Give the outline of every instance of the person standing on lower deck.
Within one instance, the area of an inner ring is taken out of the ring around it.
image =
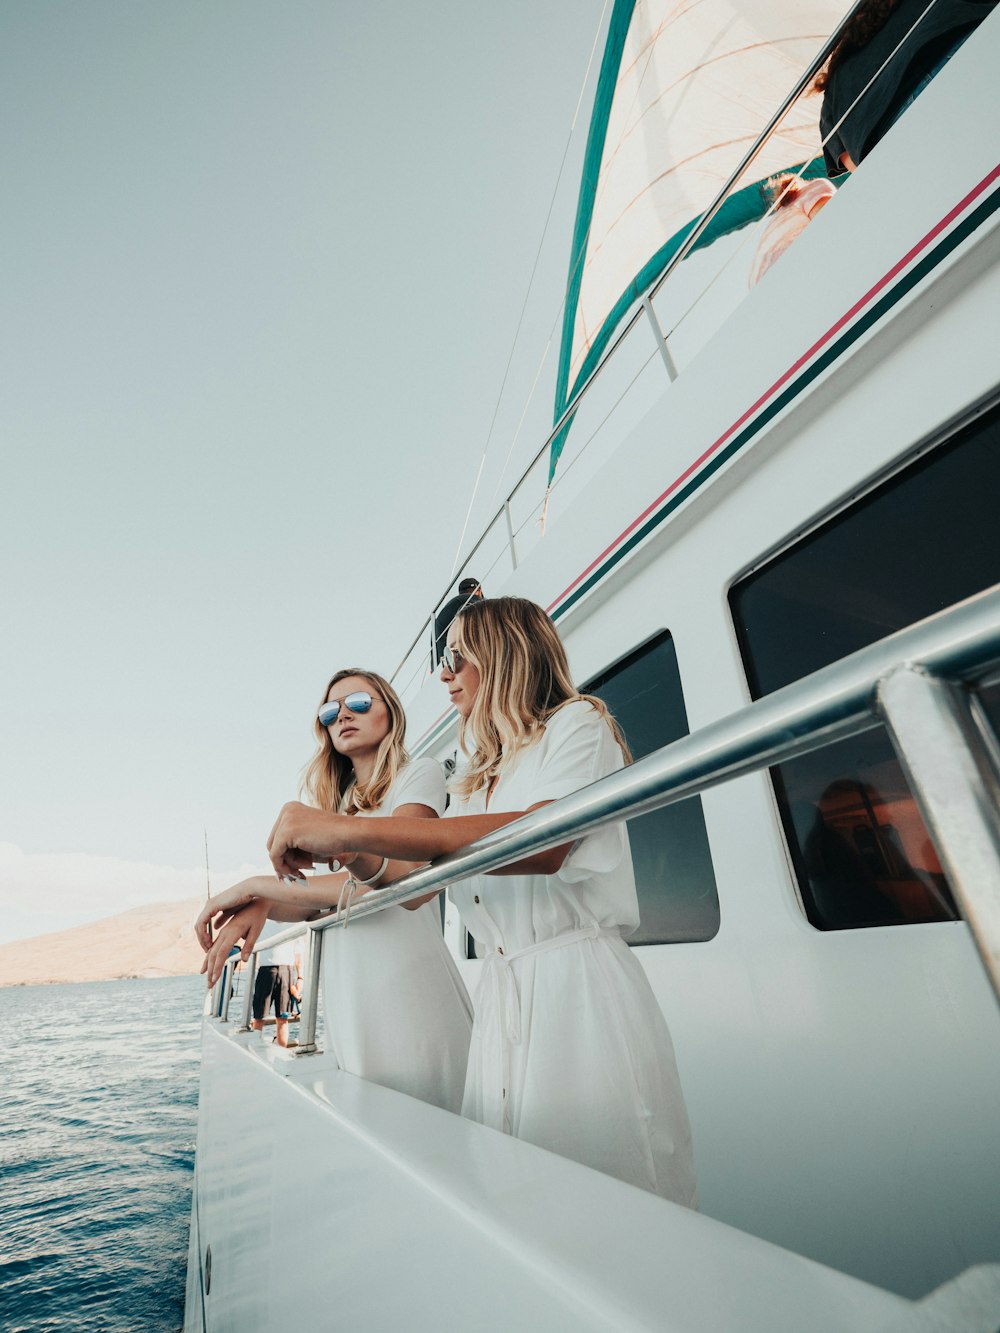
[[[300,944],[296,941],[290,940],[261,952],[255,981],[252,1012],[252,1027],[255,1032],[263,1032],[264,1022],[273,1007],[276,1032],[274,1040],[281,1047],[288,1047],[288,1025],[293,1012],[291,989],[302,979]]]

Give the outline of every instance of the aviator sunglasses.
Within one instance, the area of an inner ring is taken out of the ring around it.
[[[317,716],[320,724],[325,727],[331,725],[339,715],[343,704],[351,714],[364,714],[371,710],[373,699],[369,692],[359,691],[346,695],[343,700],[333,700],[323,705],[319,708]]]
[[[446,644],[441,651],[441,663],[448,672],[453,675],[458,673],[467,660],[459,649]]]

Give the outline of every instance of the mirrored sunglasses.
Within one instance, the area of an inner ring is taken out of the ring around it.
[[[455,674],[460,671],[466,660],[461,651],[446,644],[441,651],[441,663],[450,674]]]
[[[342,705],[353,714],[364,714],[371,710],[373,699],[368,692],[360,691],[346,695],[342,700],[332,700],[320,707],[317,716],[320,724],[325,727],[331,725],[339,715]]]

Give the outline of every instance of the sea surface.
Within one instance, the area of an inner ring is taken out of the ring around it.
[[[4,1034],[0,1049],[0,1328],[6,1333],[60,1330],[147,1331],[170,1333],[181,1328],[197,1119],[198,1069],[203,977],[176,978],[0,989]]]

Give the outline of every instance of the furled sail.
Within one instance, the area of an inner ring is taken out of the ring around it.
[[[849,8],[848,0],[616,0],[611,18],[588,137],[571,256],[555,402],[555,422],[601,356],[622,316],[667,264]],[[749,168],[753,180],[730,197],[697,243],[702,246],[762,215],[767,206],[759,182],[818,158],[820,97],[799,97]],[[553,442],[550,463],[551,481],[566,431]],[[806,174],[821,174],[821,163]]]

